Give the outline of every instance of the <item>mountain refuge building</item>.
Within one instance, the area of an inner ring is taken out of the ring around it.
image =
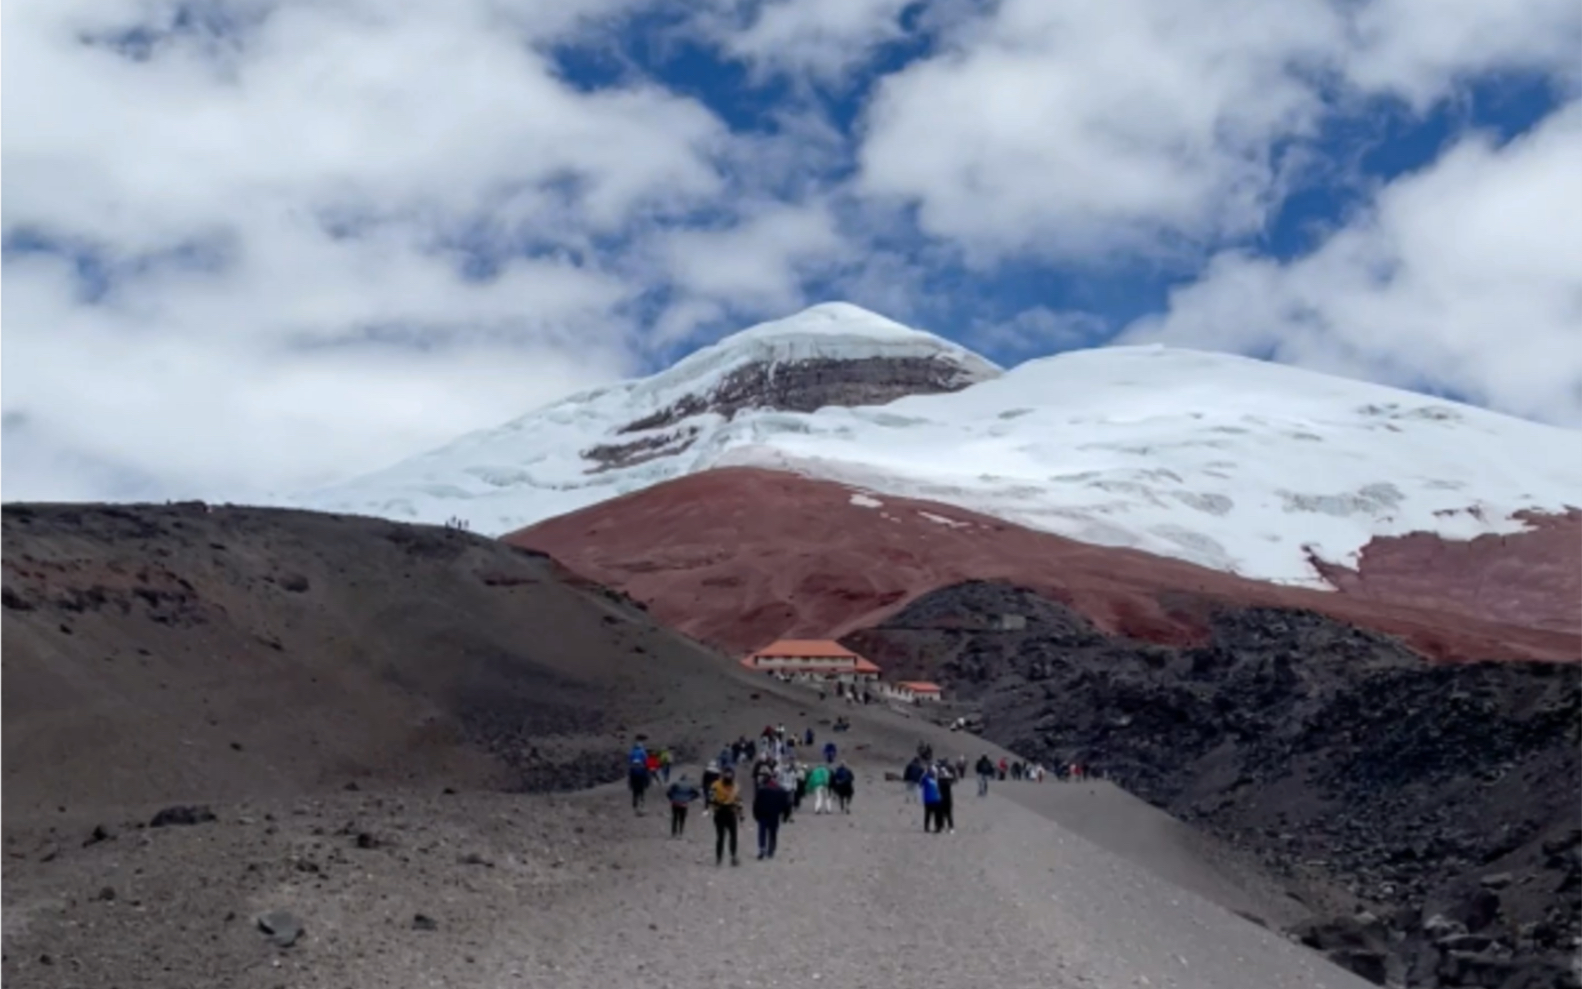
[[[825,681],[852,684],[878,681],[881,670],[876,664],[831,640],[779,640],[750,654],[741,661],[743,666],[754,671],[781,675],[792,679]]]

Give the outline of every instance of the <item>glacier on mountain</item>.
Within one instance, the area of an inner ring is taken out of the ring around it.
[[[1414,393],[1236,356],[1150,346],[1098,348],[1029,361],[1006,372],[957,345],[846,304],[830,304],[735,334],[648,378],[586,392],[369,476],[292,500],[305,507],[433,522],[459,515],[480,532],[503,533],[682,475],[722,466],[763,466],[846,483],[863,492],[935,500],[1091,543],[1135,548],[1262,580],[1325,587],[1309,557],[1350,564],[1373,537],[1428,530],[1452,539],[1522,530],[1519,511],[1559,511],[1582,502],[1582,434]],[[881,405],[829,406],[810,412],[745,407],[724,413],[706,406],[725,376],[745,367],[790,368],[806,362],[923,358],[960,377],[960,390],[904,397]],[[638,453],[601,463],[587,454],[617,437]]]

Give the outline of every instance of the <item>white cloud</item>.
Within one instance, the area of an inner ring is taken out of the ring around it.
[[[885,79],[868,112],[860,186],[871,195],[914,206],[923,231],[957,245],[971,263],[984,265],[1029,251],[1068,264],[1108,264],[1118,254],[1195,261],[1198,249],[1257,230],[1282,194],[1298,157],[1283,161],[1273,154],[1279,144],[1309,137],[1323,116],[1376,95],[1398,95],[1424,107],[1473,74],[1495,71],[1544,71],[1573,82],[1582,71],[1582,7],[1569,0],[1451,0],[1235,0],[1114,0],[1100,4],[1007,0],[948,31],[939,54]]]
[[[762,208],[724,230],[681,230],[665,236],[660,240],[665,262],[675,285],[683,291],[754,311],[782,313],[800,307],[805,300],[800,276],[807,265],[828,266],[839,260],[843,243],[832,216],[825,210],[778,204]]]
[[[1199,282],[1173,294],[1168,314],[1144,320],[1127,331],[1126,341],[1156,340],[1208,349],[1272,353],[1277,360],[1408,386],[1446,388],[1513,414],[1582,427],[1582,229],[1582,102],[1573,102],[1530,134],[1501,148],[1479,134],[1464,139],[1431,166],[1385,187],[1369,211],[1335,234],[1310,255],[1286,264],[1233,252],[1218,256]]]
[[[999,321],[976,320],[968,334],[968,342],[976,348],[1006,352],[1019,356],[1044,355],[1060,351],[1092,346],[1103,338],[1108,328],[1107,322],[1095,313],[1078,310],[1057,310],[1041,305],[1024,309],[1008,319]]]
[[[603,6],[460,0],[391,5],[368,0],[217,4],[199,10],[231,18],[227,31],[171,30],[177,5],[126,0],[18,0],[4,5],[6,112],[3,183],[7,235],[30,234],[58,251],[9,256],[5,269],[6,498],[50,497],[116,486],[107,477],[154,476],[167,493],[246,497],[360,471],[633,369],[629,305],[648,285],[628,281],[618,259],[588,249],[597,235],[657,229],[667,216],[714,202],[728,190],[718,162],[731,151],[724,126],[701,105],[648,83],[584,94],[562,83],[539,47]],[[464,277],[462,252],[469,242],[489,253],[525,245],[537,249],[483,282]],[[104,298],[85,298],[63,249],[91,254],[112,276]]]
[[[1546,73],[1573,90],[1582,82],[1582,4],[1569,0],[1375,0],[1355,8],[1344,70],[1353,83],[1366,90],[1393,93],[1422,109],[1441,97],[1452,85],[1474,75],[1506,71],[1522,71]]]
[[[1028,250],[1076,261],[1102,261],[1109,251],[1155,252],[1172,237],[1226,236],[1257,226],[1275,182],[1269,153],[1273,137],[1308,130],[1322,105],[1298,70],[1321,59],[1341,27],[1322,2],[1225,3],[1220,0],[1117,0],[1101,4],[1006,0],[992,17],[969,23],[951,34],[942,54],[886,79],[868,115],[868,136],[862,151],[862,187],[875,195],[915,202],[924,231],[956,241],[981,262]]]
[[[927,324],[944,266],[1044,259],[1071,266],[1189,261],[1258,226],[1283,193],[1291,160],[1273,154],[1347,100],[1387,92],[1423,108],[1477,72],[1538,70],[1576,87],[1582,12],[1572,0],[1220,0],[1115,0],[1105,3],[937,0],[919,15],[941,37],[937,52],[880,84],[856,142],[836,132],[813,90],[842,93],[912,12],[902,0],[578,0],[205,0],[13,0],[0,7],[7,100],[4,164],[5,497],[139,493],[244,498],[356,473],[636,368],[652,352],[727,317],[777,315],[807,301],[810,275],[898,318]],[[1574,343],[1575,242],[1564,242],[1564,165],[1575,113],[1505,151],[1473,143],[1383,194],[1375,211],[1306,260],[1284,267],[1224,253],[1151,332],[1238,349],[1279,346],[1291,359],[1433,380],[1514,409],[1566,420],[1578,402],[1570,364],[1496,352],[1491,324],[1522,326],[1525,355]],[[628,62],[621,85],[585,93],[562,79],[547,49],[566,38],[611,40],[625,13],[654,6],[684,13],[660,41],[703,37],[793,91],[770,133],[736,134],[697,100],[665,89]],[[1051,347],[1091,328],[1083,315],[1037,306],[1005,322],[972,327],[1005,348]],[[919,246],[904,235],[907,204],[932,240]],[[1363,276],[1386,261],[1399,269],[1388,283]],[[1520,190],[1553,187],[1540,205]],[[856,163],[851,182],[829,178]]]
[[[748,61],[762,73],[785,72],[794,78],[836,83],[869,58],[875,48],[905,36],[899,16],[912,0],[767,0],[745,3],[734,0],[715,0],[711,17],[706,18],[709,34],[732,56]]]

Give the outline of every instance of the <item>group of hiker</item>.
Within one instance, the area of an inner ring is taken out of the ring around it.
[[[667,784],[664,794],[670,806],[670,835],[677,839],[684,837],[690,807],[701,800],[715,827],[715,864],[722,865],[728,852],[731,865],[739,865],[739,829],[749,810],[738,776],[738,766],[748,767],[753,788],[750,810],[757,834],[757,856],[761,861],[775,858],[781,824],[789,824],[806,801],[814,814],[850,813],[855,791],[855,774],[840,757],[834,740],[815,749],[815,734],[811,726],[798,736],[782,726],[766,726],[755,740],[742,735],[727,745],[707,765],[699,784],[683,772],[671,782],[673,759],[670,749],[649,750],[639,739],[629,753],[629,781],[634,809],[641,815],[647,788],[656,782]],[[955,833],[954,785],[969,776],[967,756],[935,759],[931,744],[922,741],[902,774],[906,803],[923,805],[925,833]],[[1044,781],[1046,771],[1041,764],[991,758],[985,753],[970,767],[978,780],[977,795],[986,798],[992,780]],[[1074,763],[1057,770],[1056,779],[1086,779],[1087,768]]]
[[[640,738],[634,744],[628,755],[628,786],[631,793],[633,810],[641,813],[649,787],[655,783],[669,783],[674,761],[671,749],[665,746],[651,752]]]
[[[756,827],[759,860],[773,859],[777,850],[780,825],[791,822],[804,802],[811,803],[813,814],[850,813],[855,790],[855,774],[845,762],[839,760],[837,746],[831,740],[822,747],[823,762],[802,762],[797,750],[812,750],[816,738],[811,727],[798,738],[782,727],[767,727],[757,740],[741,738],[724,747],[718,757],[707,765],[700,785],[683,772],[664,791],[671,808],[670,831],[672,838],[683,838],[690,808],[700,800],[715,826],[715,864],[723,864],[728,851],[732,866],[739,865],[739,827],[747,811],[737,773],[737,765],[749,763],[754,792],[750,809]],[[629,754],[629,777],[634,807],[641,814],[643,795],[651,780],[658,778],[652,768],[654,756],[638,741]],[[662,777],[668,779],[668,763],[663,764]]]

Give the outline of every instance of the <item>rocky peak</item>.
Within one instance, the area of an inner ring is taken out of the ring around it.
[[[638,383],[631,396],[651,408],[615,428],[616,439],[582,451],[585,458],[597,462],[594,471],[627,466],[684,451],[701,431],[686,421],[712,412],[728,421],[747,409],[812,413],[823,407],[885,404],[907,396],[954,392],[1003,373],[995,364],[943,338],[910,328],[848,303],[825,303],[783,319],[743,330],[689,356],[667,371]]]

